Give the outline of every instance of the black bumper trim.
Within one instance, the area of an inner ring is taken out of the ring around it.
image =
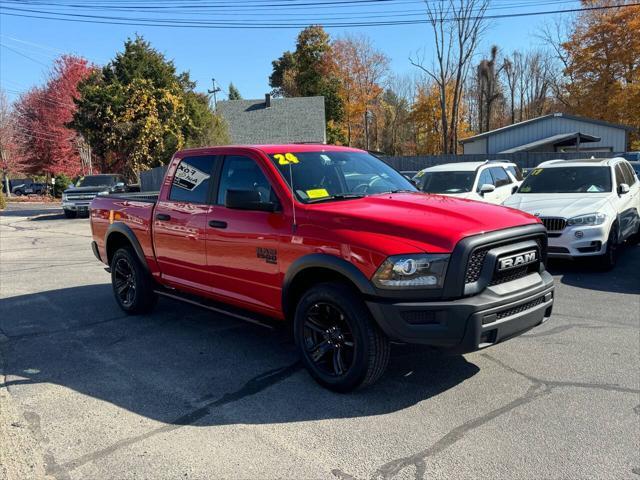
[[[532,275],[539,275],[539,280],[534,285],[516,280],[513,284],[523,286],[512,293],[503,293],[508,284],[502,284],[499,289],[487,288],[481,294],[452,301],[418,302],[393,303],[382,299],[369,299],[367,304],[375,320],[383,331],[394,341],[422,344],[445,348],[461,353],[477,350],[517,335],[545,321],[550,316],[553,304],[554,281],[548,272],[543,271]]]

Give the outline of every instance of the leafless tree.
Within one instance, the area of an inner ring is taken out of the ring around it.
[[[436,52],[436,56],[431,65],[427,65],[420,59],[410,59],[411,63],[422,70],[433,79],[439,89],[441,109],[442,143],[443,153],[457,153],[459,115],[465,82],[471,62],[484,28],[484,18],[489,0],[447,0],[431,1],[425,0],[427,19],[432,30]]]

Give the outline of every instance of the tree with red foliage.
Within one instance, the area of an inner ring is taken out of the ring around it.
[[[40,88],[34,88],[22,95],[15,106],[17,118],[17,132],[28,173],[64,174],[74,176],[84,173],[78,147],[80,138],[74,130],[68,127],[77,108],[74,102],[78,97],[78,84],[92,73],[93,67],[83,58],[68,55],[64,55],[56,59],[46,84]]]

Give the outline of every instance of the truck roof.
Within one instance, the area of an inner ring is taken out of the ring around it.
[[[215,152],[219,150],[242,149],[258,150],[268,154],[287,152],[300,152],[323,151],[342,151],[361,152],[364,150],[348,147],[315,143],[301,143],[299,144],[277,144],[255,145],[233,145],[217,146],[203,147],[181,150],[181,152],[187,152],[191,153],[198,152]]]

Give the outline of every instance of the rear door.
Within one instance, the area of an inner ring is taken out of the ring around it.
[[[163,278],[172,283],[206,291],[207,278],[206,271],[206,245],[207,219],[209,214],[214,167],[218,157],[212,156],[190,156],[180,160],[166,199],[159,200],[154,211],[153,228],[154,247],[158,264]]]
[[[256,158],[246,155],[230,155],[225,157],[219,177],[219,185],[209,220],[207,239],[207,267],[215,293],[240,306],[252,308],[266,313],[279,310],[281,303],[281,282],[279,268],[279,240],[282,235],[291,235],[291,224],[281,212],[230,209],[224,206],[228,190],[250,190],[259,192],[261,201],[279,201],[266,172],[260,165]]]

